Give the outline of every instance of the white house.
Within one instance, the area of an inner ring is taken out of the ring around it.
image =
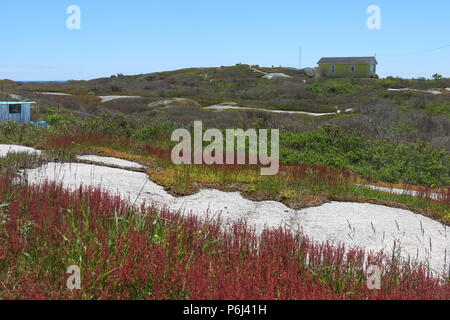
[[[31,106],[36,102],[0,102],[0,122],[9,121],[15,121],[23,123],[31,123]]]

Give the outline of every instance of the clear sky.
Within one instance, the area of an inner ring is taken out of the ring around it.
[[[437,72],[450,78],[450,47],[421,54],[400,56],[382,56],[415,53],[450,45],[450,0],[292,0],[263,1],[245,0],[118,0],[0,0],[0,38],[3,44],[0,50],[0,79],[5,78],[16,80],[52,80],[89,79],[118,73],[135,74],[191,67],[231,65],[238,63],[258,64],[262,66],[280,65],[299,67],[299,45],[303,48],[302,66],[314,67],[321,56],[370,56],[376,54],[379,61],[378,71],[381,76],[428,77]],[[71,4],[81,8],[81,30],[69,30],[65,24],[69,16],[66,11]],[[369,16],[366,12],[369,5],[378,5],[381,10],[381,30],[369,30],[366,23]]]

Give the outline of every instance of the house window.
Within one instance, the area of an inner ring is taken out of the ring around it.
[[[334,73],[336,72],[336,65],[331,65],[331,72]]]
[[[356,65],[352,64],[351,66],[350,64],[350,72],[352,72],[352,73],[356,72]]]
[[[371,64],[370,67],[370,72],[375,73],[376,72],[376,68],[375,64]]]
[[[9,107],[9,113],[12,114],[21,114],[22,112],[22,105],[20,104],[10,104]]]

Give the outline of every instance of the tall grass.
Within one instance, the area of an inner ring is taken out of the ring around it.
[[[42,164],[44,160],[42,156],[36,153],[20,152],[10,152],[4,157],[0,157],[0,174],[4,174],[9,175],[16,173],[20,169],[30,168],[38,166]]]

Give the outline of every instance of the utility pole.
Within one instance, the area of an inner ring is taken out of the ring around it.
[[[302,48],[300,45],[299,50],[299,70],[301,70],[302,66]]]

